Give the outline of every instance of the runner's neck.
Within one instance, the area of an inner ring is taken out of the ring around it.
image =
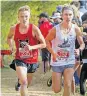
[[[70,32],[72,25],[73,24],[66,25],[63,23],[61,23],[60,26],[60,28],[63,34],[68,34]]]
[[[24,34],[28,32],[29,24],[28,24],[25,26],[21,24],[19,26],[19,32],[22,34]]]

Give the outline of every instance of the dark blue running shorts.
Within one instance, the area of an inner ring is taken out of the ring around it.
[[[26,63],[21,60],[17,59],[14,59],[10,65],[10,69],[11,68],[15,70],[16,70],[15,65],[18,66],[22,66],[27,68],[27,73],[34,73],[37,69],[39,66],[39,64],[35,63],[37,64],[33,63],[35,64],[30,64]]]

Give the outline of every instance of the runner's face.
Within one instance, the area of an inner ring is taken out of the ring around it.
[[[63,21],[67,22],[67,23],[72,21],[73,17],[73,12],[70,10],[64,10],[62,14]]]
[[[18,14],[18,18],[21,24],[25,25],[29,24],[30,12],[28,11],[20,11]]]
[[[44,21],[44,17],[40,17],[42,18],[39,18],[39,22],[40,22]]]

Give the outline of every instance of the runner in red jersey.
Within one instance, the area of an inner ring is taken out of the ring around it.
[[[45,39],[47,35],[48,35],[49,31],[53,26],[52,23],[49,22],[48,18],[48,14],[44,12],[40,14],[39,17],[39,23],[40,21],[39,27],[41,32],[44,37]],[[42,68],[44,69],[43,72],[46,73],[49,69],[50,71],[50,65],[51,55],[49,51],[45,48],[44,48],[40,51],[42,51]]]
[[[9,45],[11,50],[14,51],[13,48],[13,43],[12,41],[14,36],[14,38],[16,49],[15,58],[10,66],[11,67],[16,70],[17,75],[19,79],[20,85],[21,83],[20,92],[21,96],[28,96],[27,89],[28,84],[31,82],[32,78],[32,72],[33,74],[36,70],[38,66],[38,49],[41,48],[42,48],[46,47],[46,44],[44,38],[41,33],[39,29],[34,25],[29,23],[30,15],[30,10],[29,6],[25,5],[27,6],[24,6],[20,7],[18,11],[18,15],[19,23],[15,25],[10,28],[10,31],[7,38],[7,41]],[[40,42],[38,45],[38,41]],[[14,64],[14,68],[13,66]]]
[[[33,37],[32,32],[32,26],[34,25],[30,24],[29,23],[28,32],[26,34],[22,34],[19,32],[19,28],[20,24],[17,24],[15,28],[15,32],[14,39],[17,50],[16,53],[16,57],[14,58],[22,60],[26,63],[28,63],[32,64],[38,62],[38,49],[30,50],[29,50],[27,46],[24,46],[27,44],[32,45],[30,46],[35,45],[38,43],[37,39]]]

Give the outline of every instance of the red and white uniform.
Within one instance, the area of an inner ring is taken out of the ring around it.
[[[75,56],[74,52],[75,48],[75,44],[76,36],[74,24],[73,23],[70,31],[66,36],[62,33],[60,28],[60,24],[59,24],[55,26],[56,30],[56,36],[54,40],[52,42],[52,49],[53,49],[56,54],[57,52],[57,57],[56,61],[53,61],[52,59],[51,65],[54,66],[60,66],[72,64],[75,64]]]
[[[22,48],[24,46],[22,44],[24,44],[28,43],[31,47],[32,46],[37,44],[37,40],[33,37],[32,32],[32,24],[29,25],[28,32],[26,34],[22,34],[19,32],[19,28],[20,24],[17,24],[15,30],[15,32],[14,39],[16,47],[16,51],[15,56],[16,54],[15,59],[18,59],[24,61],[26,63],[33,64],[38,62],[38,49],[33,49],[35,50],[29,51],[29,50],[26,46],[26,45],[25,46],[26,47]]]

